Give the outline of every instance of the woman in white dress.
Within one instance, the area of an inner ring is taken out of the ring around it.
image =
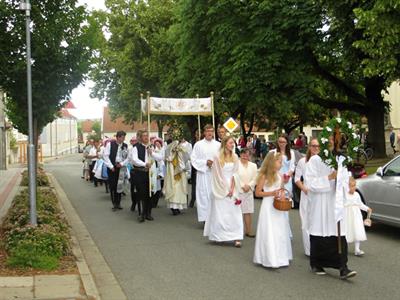
[[[360,249],[360,242],[367,240],[361,210],[371,213],[372,209],[367,206],[362,202],[359,194],[356,190],[356,182],[354,178],[350,176],[349,185],[349,191],[346,195],[346,197],[344,205],[345,209],[344,222],[344,227],[346,231],[346,239],[348,243],[354,242],[355,246],[355,250],[354,254],[357,256],[361,256],[366,253]]]
[[[306,156],[300,159],[297,164],[295,174],[295,183],[301,191],[299,211],[301,222],[304,251],[305,255],[310,256],[310,239],[307,227],[308,211],[308,189],[304,183],[304,179],[306,164],[313,155],[317,155],[319,152],[319,143],[317,138],[312,138],[309,143],[307,151]]]
[[[280,153],[269,152],[262,165],[259,172],[259,176],[257,181],[256,196],[263,197],[259,215],[256,237],[254,257],[254,263],[263,265],[264,267],[277,268],[289,265],[289,261],[293,259],[292,252],[289,222],[286,212],[280,211],[273,207],[273,199],[282,187],[282,181],[279,172],[282,165],[282,158]]]
[[[242,213],[238,196],[239,185],[238,180],[238,158],[234,151],[235,143],[233,138],[228,136],[222,140],[220,152],[218,156],[214,158],[212,168],[212,179],[211,183],[212,193],[210,208],[205,224],[204,233],[211,241],[221,242],[228,241],[234,241],[235,247],[241,247],[241,240],[243,240],[243,224]]]

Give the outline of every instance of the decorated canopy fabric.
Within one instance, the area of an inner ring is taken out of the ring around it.
[[[200,115],[204,116],[208,115],[212,115],[212,102],[211,97],[205,98],[166,98],[150,97],[150,114],[159,115]],[[147,99],[142,99],[142,112],[147,114]]]

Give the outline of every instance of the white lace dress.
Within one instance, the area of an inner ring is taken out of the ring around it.
[[[273,196],[263,198],[259,214],[258,222],[255,245],[254,260],[253,258],[254,263],[263,265],[265,267],[277,268],[289,265],[289,261],[293,259],[290,235],[290,229],[287,212],[276,210],[273,206]],[[264,191],[267,192],[279,189],[281,185],[281,180],[279,180],[271,186],[264,186]]]

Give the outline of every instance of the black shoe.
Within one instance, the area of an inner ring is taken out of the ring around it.
[[[116,207],[118,210],[122,210],[123,208],[119,205]]]
[[[176,209],[176,213],[179,214],[181,214],[181,211],[178,209]]]
[[[143,216],[139,216],[138,219],[139,222],[141,223],[145,221],[145,217]]]
[[[312,267],[312,269],[311,269],[314,274],[319,275],[324,275],[326,274],[325,270],[321,267]]]
[[[172,213],[174,216],[178,214],[176,210],[171,208]]]
[[[340,279],[346,279],[356,276],[357,272],[351,270],[346,267],[347,268],[345,268],[341,270],[340,271]]]
[[[151,216],[146,216],[146,220],[152,221],[155,219]]]

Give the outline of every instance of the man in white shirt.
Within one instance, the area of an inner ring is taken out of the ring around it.
[[[118,180],[120,176],[120,172],[121,168],[125,168],[128,162],[128,146],[124,141],[127,134],[123,131],[118,131],[116,134],[116,139],[107,144],[104,150],[104,162],[108,168],[108,177],[111,199],[113,206],[113,211],[118,209],[122,209],[120,204],[121,200],[121,193],[117,189],[118,184]]]
[[[193,167],[197,170],[196,179],[196,199],[198,219],[199,222],[206,222],[212,195],[211,186],[211,170],[214,157],[217,156],[220,148],[220,142],[214,141],[214,127],[208,124],[204,128],[204,138],[195,144],[191,156],[191,162]]]
[[[163,158],[161,154],[154,152],[152,148],[149,144],[149,134],[145,131],[139,130],[137,133],[138,142],[135,147],[131,148],[129,155],[129,160],[133,167],[133,176],[132,180],[136,187],[137,191],[137,195],[141,204],[141,211],[139,217],[139,222],[143,222],[146,220],[152,221],[154,219],[151,214],[152,206],[150,194],[150,183],[149,172],[154,160],[161,161]]]

